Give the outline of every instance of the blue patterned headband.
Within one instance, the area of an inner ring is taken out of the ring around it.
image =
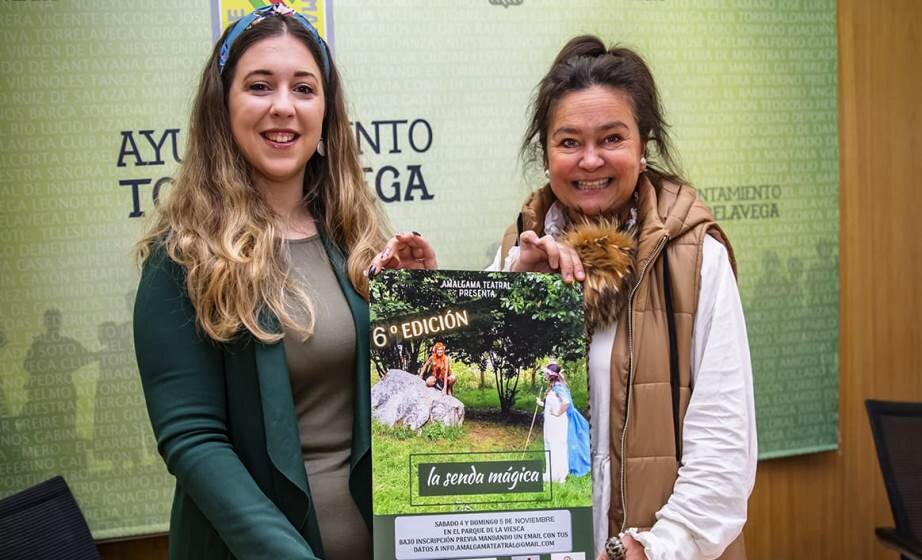
[[[219,72],[223,74],[229,55],[232,46],[235,41],[243,32],[267,18],[275,16],[283,17],[291,17],[306,29],[317,45],[321,54],[323,74],[328,82],[330,78],[330,67],[328,47],[312,24],[302,15],[284,4],[280,2],[258,8],[236,22],[228,33],[221,47],[219,62]]]

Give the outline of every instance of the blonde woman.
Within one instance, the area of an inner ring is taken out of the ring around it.
[[[170,558],[371,558],[371,517],[367,273],[390,267],[436,268],[435,254],[418,234],[399,234],[387,240],[382,213],[364,184],[336,67],[323,40],[306,19],[281,4],[257,9],[225,30],[204,70],[192,114],[187,151],[171,191],[149,233],[139,242],[138,255],[143,267],[134,316],[136,350],[148,408],[161,455],[177,481],[170,528]]]

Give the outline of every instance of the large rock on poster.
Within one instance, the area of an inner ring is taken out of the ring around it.
[[[390,427],[401,424],[418,431],[428,422],[437,422],[449,427],[462,425],[464,420],[464,405],[461,401],[434,388],[427,387],[426,382],[418,376],[399,369],[390,369],[384,378],[373,386],[371,392],[372,415],[375,420]]]

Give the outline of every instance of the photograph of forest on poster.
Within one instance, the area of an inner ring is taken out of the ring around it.
[[[584,320],[581,287],[564,283],[559,275],[456,271],[399,271],[387,271],[371,281],[371,384],[374,515],[590,507],[588,395]]]

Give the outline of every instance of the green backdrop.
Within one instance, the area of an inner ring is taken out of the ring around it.
[[[563,43],[576,34],[593,33],[638,49],[653,67],[686,173],[710,203],[736,248],[753,358],[762,458],[833,449],[837,447],[838,373],[838,140],[836,118],[836,14],[833,0],[610,0],[322,1],[301,1],[291,4],[316,19],[332,42],[345,84],[369,184],[384,202],[395,228],[421,231],[434,243],[444,268],[481,269],[492,260],[502,230],[512,221],[525,194],[537,184],[537,173],[523,173],[516,160],[532,89]],[[97,539],[166,530],[172,481],[155,451],[133,359],[130,313],[138,273],[130,254],[156,190],[166,192],[184,145],[190,99],[220,23],[250,9],[248,1],[12,0],[0,2],[0,405],[0,497],[60,472],[68,479]]]

